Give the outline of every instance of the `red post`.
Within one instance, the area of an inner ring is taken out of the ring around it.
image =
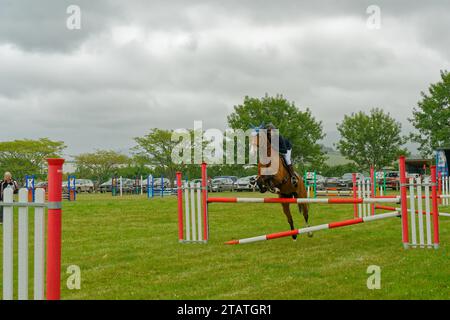
[[[353,199],[357,199],[357,177],[356,173],[352,173],[352,179],[353,187],[352,185],[353,195]],[[358,216],[358,208],[356,203],[353,204],[354,210],[354,217],[357,218]]]
[[[439,218],[437,190],[436,171],[436,167],[437,166],[434,165],[430,166],[430,170],[432,186],[432,203],[433,217],[434,239],[433,237],[434,247],[437,249],[439,246]]]
[[[402,241],[405,248],[408,248],[409,244],[409,240],[408,213],[407,197],[406,176],[406,171],[405,156],[400,156],[399,160],[400,182],[401,209],[402,225]]]
[[[370,184],[371,192],[371,198],[374,198],[375,196],[375,177],[376,179],[374,172],[374,167],[371,166],[370,171],[370,180],[371,180]],[[371,215],[375,215],[375,205],[373,204],[371,204]]]
[[[202,195],[203,217],[203,240],[206,241],[209,239],[209,234],[208,215],[208,200],[207,202],[208,196],[207,197],[208,190],[207,165],[204,161],[201,166],[202,184]]]
[[[47,229],[48,231],[47,242],[46,285],[47,300],[60,300],[61,269],[61,248],[62,206],[62,170],[64,159],[47,159],[48,165],[48,222]]]
[[[181,171],[176,173],[177,185],[177,192],[178,200],[177,198],[178,204],[178,226],[179,230],[178,234],[179,240],[180,242],[184,240],[184,235],[183,214],[183,200],[182,179],[182,175]]]

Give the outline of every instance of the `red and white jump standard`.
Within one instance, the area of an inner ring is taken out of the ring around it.
[[[45,202],[45,190],[41,188],[35,189],[35,202],[30,202],[27,189],[23,188],[18,191],[19,202],[14,202],[12,189],[8,188],[4,190],[4,201],[0,202],[0,206],[4,208],[3,237],[3,300],[12,300],[14,295],[14,208],[18,207],[18,247],[17,251],[18,261],[17,283],[18,289],[17,296],[19,300],[27,300],[29,291],[29,274],[28,270],[29,262],[29,234],[28,230],[29,220],[29,208],[34,209],[34,256],[33,265],[34,300],[42,300],[45,296],[45,283],[46,285],[46,296],[48,300],[60,299],[61,271],[61,246],[62,186],[62,167],[65,159],[48,159],[48,203]],[[45,250],[45,208],[47,208],[47,250]],[[45,259],[45,252],[48,253]]]
[[[367,186],[361,185],[361,189],[357,190],[354,183],[353,198],[272,198],[208,197],[207,182],[207,167],[205,163],[202,164],[202,186],[185,183],[183,186],[181,173],[177,173],[178,193],[178,210],[179,242],[208,242],[208,204],[213,203],[288,203],[297,204],[301,203],[334,204],[353,204],[354,210],[358,206],[368,206],[364,215],[359,216],[356,209],[354,219],[335,222],[293,230],[274,233],[245,239],[229,241],[225,244],[240,244],[274,239],[312,232],[326,229],[330,229],[401,216],[402,226],[402,240],[405,248],[428,247],[439,248],[439,218],[437,189],[436,170],[435,166],[431,166],[431,182],[423,182],[419,179],[406,181],[406,173],[405,158],[401,156],[399,160],[401,196],[375,196],[368,180]],[[387,209],[395,209],[394,212],[375,214],[375,209]],[[400,208],[375,205],[382,203],[393,203],[400,204]],[[183,189],[185,193],[185,202],[183,211]],[[423,212],[425,214],[416,214],[416,211]],[[355,183],[356,176],[352,179]]]

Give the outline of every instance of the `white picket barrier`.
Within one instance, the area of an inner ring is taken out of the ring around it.
[[[18,256],[18,270],[17,274],[18,292],[17,296],[19,300],[28,300],[29,269],[28,271],[29,262],[29,232],[28,228],[29,218],[29,208],[34,208],[34,269],[33,273],[34,279],[34,300],[44,300],[45,271],[45,207],[47,206],[45,202],[45,190],[41,188],[35,189],[35,202],[28,202],[28,190],[25,188],[19,190],[18,195],[18,202],[13,202],[13,191],[10,187],[4,190],[4,201],[0,204],[3,208],[3,300],[12,300],[14,297],[14,208],[18,206],[18,224],[17,228],[18,236],[18,244],[17,248]]]

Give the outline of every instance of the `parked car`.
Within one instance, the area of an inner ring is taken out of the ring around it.
[[[337,177],[327,177],[325,181],[325,188],[338,188],[338,184],[339,178]]]
[[[227,177],[228,178],[222,178],[216,178],[211,181],[211,191],[214,192],[230,191],[234,191],[234,183],[232,179]]]
[[[390,172],[386,172],[386,187],[395,190],[399,190],[400,184],[400,176],[398,171],[388,171]]]
[[[325,187],[326,178],[321,175],[317,174],[316,175],[316,186],[317,190],[323,190]],[[311,186],[314,185],[314,179],[306,179],[307,184]]]
[[[353,185],[353,173],[345,173],[338,181],[338,188],[343,189],[352,189]],[[360,173],[356,173],[356,180],[358,181],[362,181],[364,178],[364,176]]]
[[[234,184],[238,179],[238,177],[236,176],[216,176],[218,177],[214,177],[213,179],[228,178],[230,178],[233,182]]]
[[[131,193],[133,190],[135,186],[134,185],[135,181],[132,179],[122,178],[122,189],[124,193]],[[99,191],[103,193],[110,192],[112,191],[112,179],[109,179],[109,180],[101,184],[99,188]],[[120,185],[120,179],[117,179],[117,191],[119,191]]]
[[[48,190],[48,182],[46,181],[42,181],[44,182],[39,182],[35,184],[35,188],[41,188],[45,189],[46,193]]]
[[[112,190],[112,179],[109,179],[109,180],[101,184],[100,183],[99,190],[102,194],[103,193],[111,192]]]
[[[77,193],[85,192],[92,193],[94,192],[94,183],[91,181],[93,180],[85,179],[76,179],[75,182],[75,188]],[[64,181],[62,185],[63,189],[63,192],[68,192],[68,182],[66,181]]]
[[[238,179],[234,184],[236,191],[254,191],[258,189],[258,188],[255,182],[257,175],[253,175],[251,176],[243,177]]]
[[[169,179],[163,178],[165,179],[159,178],[154,178],[154,183],[153,181],[154,188],[161,188],[162,182],[163,179],[164,183],[164,188],[169,188],[171,187],[171,183]]]

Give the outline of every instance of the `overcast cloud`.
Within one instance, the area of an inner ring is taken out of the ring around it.
[[[426,90],[430,83],[438,81],[440,69],[450,69],[449,1],[333,1],[136,1],[0,1],[0,114],[4,124],[0,140],[43,137],[66,141],[69,154],[108,148],[126,152],[133,144],[133,137],[145,135],[151,127],[170,128],[192,127],[194,120],[203,120],[205,127],[226,128],[226,117],[245,95],[258,97],[280,93],[302,109],[309,107],[316,118],[322,121],[327,135],[323,143],[330,146],[336,139],[336,124],[349,112],[379,107],[388,111],[403,124],[404,134],[412,130],[407,120],[420,97],[420,91]],[[73,3],[81,8],[81,30],[66,29],[67,7]],[[367,28],[367,7],[373,4],[381,8],[381,27],[378,31]]]

